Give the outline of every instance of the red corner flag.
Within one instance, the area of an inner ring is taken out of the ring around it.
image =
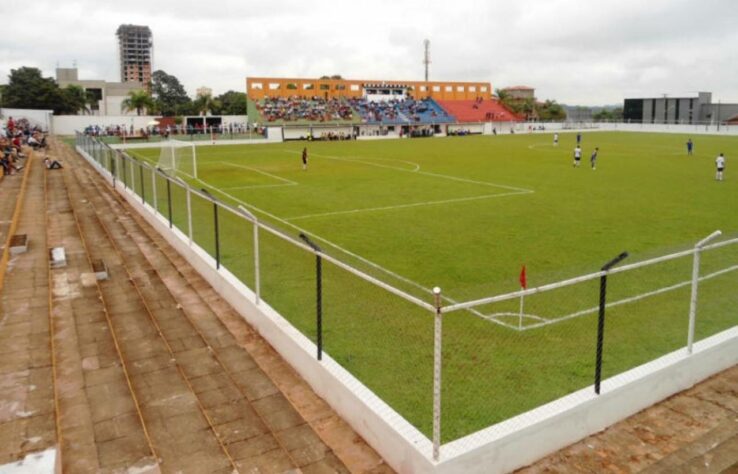
[[[521,287],[524,289],[527,289],[526,269],[527,268],[523,264],[521,271],[519,279]]]

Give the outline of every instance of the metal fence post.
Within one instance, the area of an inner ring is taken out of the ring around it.
[[[153,209],[155,216],[158,212],[158,203],[156,183],[156,171],[153,167],[151,170],[152,182],[152,193],[153,197],[152,198]]]
[[[128,189],[128,174],[126,168],[126,161],[125,156],[121,154],[120,159],[121,157],[121,176],[123,180],[124,185],[124,189]]]
[[[317,359],[322,361],[322,349],[323,345],[322,338],[322,259],[320,253],[323,251],[303,233],[300,233],[299,237],[307,243],[314,251],[316,255],[316,329],[317,351]]]
[[[188,227],[188,231],[189,245],[191,248],[193,241],[193,224],[192,220],[191,197],[191,191],[189,185],[185,182],[178,178],[183,184],[185,188],[186,192],[186,203],[187,209]]]
[[[220,269],[220,252],[219,231],[218,206],[216,198],[205,189],[201,188],[202,192],[209,196],[213,204],[214,228],[215,250],[216,269]]]
[[[434,300],[434,304],[436,308],[434,322],[434,370],[433,393],[433,459],[438,462],[440,455],[441,433],[441,405],[442,343],[442,321],[441,298],[441,287],[433,287]]]
[[[142,198],[142,203],[145,204],[145,192],[144,185],[143,170],[143,166],[141,162],[137,163],[137,164],[139,168],[139,175],[140,179],[139,179],[141,190],[140,188],[141,200]]]
[[[173,214],[172,210],[171,187],[171,179],[168,177],[166,177],[167,191],[168,213],[169,227],[172,228],[173,226]]]
[[[687,348],[688,354],[692,354],[693,350],[693,345],[697,304],[699,275],[700,259],[702,247],[715,238],[719,237],[723,233],[719,230],[717,230],[697,243],[694,248],[693,266],[690,305],[688,335],[688,339]]]
[[[595,376],[595,392],[599,395],[600,393],[602,358],[604,335],[606,296],[607,273],[601,275],[600,282],[599,305],[598,330],[597,337],[596,359]],[[628,256],[627,251],[622,253],[604,265],[600,271],[606,272]]]
[[[118,152],[111,149],[110,160],[111,158],[110,169],[112,180],[112,185],[115,190],[116,184],[116,177],[118,165]]]
[[[253,221],[254,260],[255,282],[254,294],[255,292],[255,304],[259,306],[260,300],[260,270],[259,247],[259,225],[257,217],[243,206],[239,204],[238,208]]]

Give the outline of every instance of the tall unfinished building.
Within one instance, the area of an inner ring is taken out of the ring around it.
[[[152,65],[152,51],[153,45],[151,29],[147,26],[129,25],[120,25],[116,33],[119,40],[120,68],[122,82],[137,82],[142,84],[148,90],[151,79]]]

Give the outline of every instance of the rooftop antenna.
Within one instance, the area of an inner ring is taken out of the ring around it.
[[[428,82],[429,78],[429,66],[431,62],[430,57],[430,40],[426,39],[424,41],[424,58],[423,63],[425,67],[425,81]]]

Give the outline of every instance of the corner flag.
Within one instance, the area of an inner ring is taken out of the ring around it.
[[[524,289],[528,289],[527,288],[526,267],[523,264],[521,271],[519,279],[521,287]]]

